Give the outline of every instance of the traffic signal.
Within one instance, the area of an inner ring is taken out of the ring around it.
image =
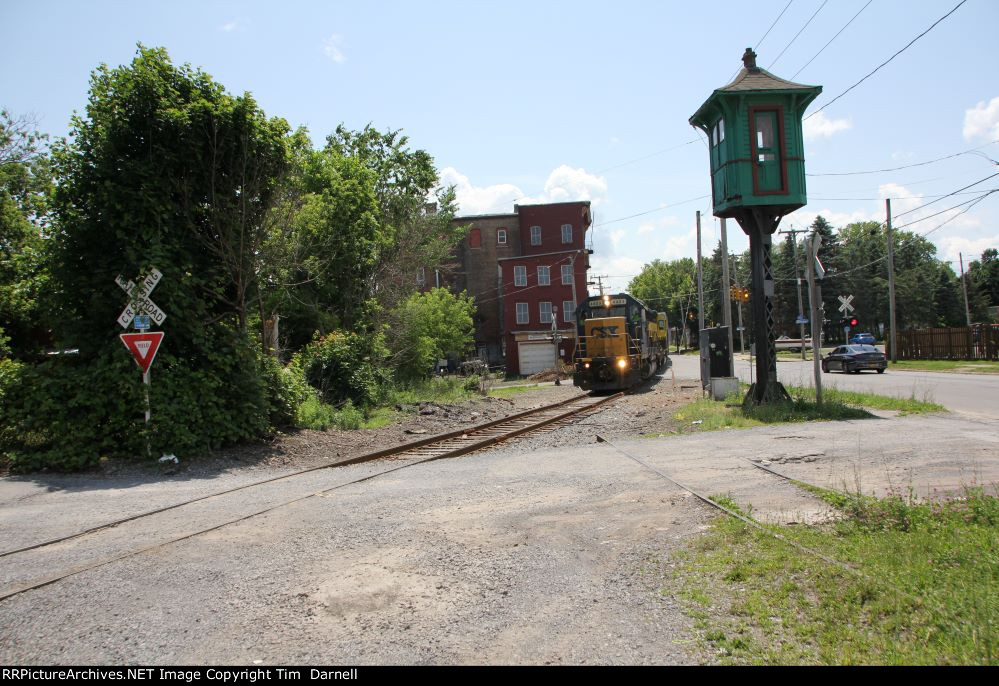
[[[730,290],[730,295],[732,300],[744,302],[748,302],[750,298],[750,292],[748,288],[737,286],[732,286]]]

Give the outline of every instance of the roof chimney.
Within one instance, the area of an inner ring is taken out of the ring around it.
[[[756,62],[757,55],[751,48],[747,47],[742,58],[745,68],[750,71],[759,71]]]

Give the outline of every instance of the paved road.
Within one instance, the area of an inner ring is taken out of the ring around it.
[[[937,402],[954,411],[999,419],[999,375],[903,371],[893,370],[889,364],[888,372],[880,375],[870,372],[855,374],[828,373],[822,375],[823,387],[827,387],[877,393],[890,396],[909,397]],[[778,365],[778,379],[786,385],[801,386],[813,386],[814,382],[812,362],[779,360]],[[673,357],[677,378],[699,378],[699,358],[688,355]],[[736,371],[742,381],[750,382],[750,363],[743,359],[736,361]]]

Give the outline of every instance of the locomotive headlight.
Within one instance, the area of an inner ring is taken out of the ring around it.
[[[590,367],[590,363],[584,363],[584,368],[587,369]]]
[[[625,359],[619,359],[617,363],[618,367],[621,369],[625,369],[627,366],[627,360]]]

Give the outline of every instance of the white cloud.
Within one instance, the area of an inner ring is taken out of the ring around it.
[[[467,176],[462,175],[452,167],[448,167],[440,172],[440,183],[442,187],[455,186],[456,198],[460,215],[470,215],[508,213],[513,213],[513,204],[524,195],[520,188],[511,184],[500,184],[484,187],[473,186]]]
[[[967,272],[970,261],[981,259],[981,255],[986,249],[999,247],[999,233],[992,236],[986,236],[978,238],[970,238],[962,236],[950,236],[941,238],[937,241],[938,247],[938,258],[952,262],[955,272],[959,271],[959,254],[963,255],[964,268]]]
[[[669,260],[673,260],[692,255],[696,255],[696,226],[690,229],[685,233],[674,233],[667,238],[666,245],[662,252],[662,259]],[[705,249],[702,245],[702,251]]]
[[[883,199],[892,198],[892,214],[894,215],[914,210],[924,203],[923,195],[914,193],[905,187],[895,183],[888,183],[878,186],[879,197]]]
[[[220,26],[218,30],[228,33],[245,30],[249,22],[243,18],[237,18]]]
[[[468,178],[452,167],[448,167],[440,172],[440,183],[442,187],[454,186],[460,215],[471,215],[501,213],[512,213],[514,204],[534,204],[590,200],[595,208],[606,199],[607,185],[603,178],[590,174],[583,169],[562,165],[551,172],[539,196],[526,196],[520,187],[512,184],[498,184],[482,187],[474,186]]]
[[[803,136],[805,140],[812,140],[820,138],[828,138],[841,131],[852,129],[852,122],[848,119],[828,119],[823,112],[819,112],[805,120],[803,126]]]
[[[607,183],[603,178],[589,173],[582,168],[574,168],[563,164],[551,172],[545,184],[543,194],[535,198],[525,198],[522,204],[576,201],[589,200],[597,207],[605,198],[607,193]]]
[[[338,64],[345,62],[346,58],[340,48],[342,43],[342,36],[338,34],[333,34],[323,41],[323,52],[329,59]]]
[[[619,246],[621,241],[624,237],[626,233],[625,229],[619,228],[612,231],[610,235],[611,240],[616,251]]]
[[[963,131],[964,138],[969,141],[980,139],[989,141],[999,139],[999,97],[995,97],[987,104],[983,101],[978,103],[976,107],[966,110]]]

